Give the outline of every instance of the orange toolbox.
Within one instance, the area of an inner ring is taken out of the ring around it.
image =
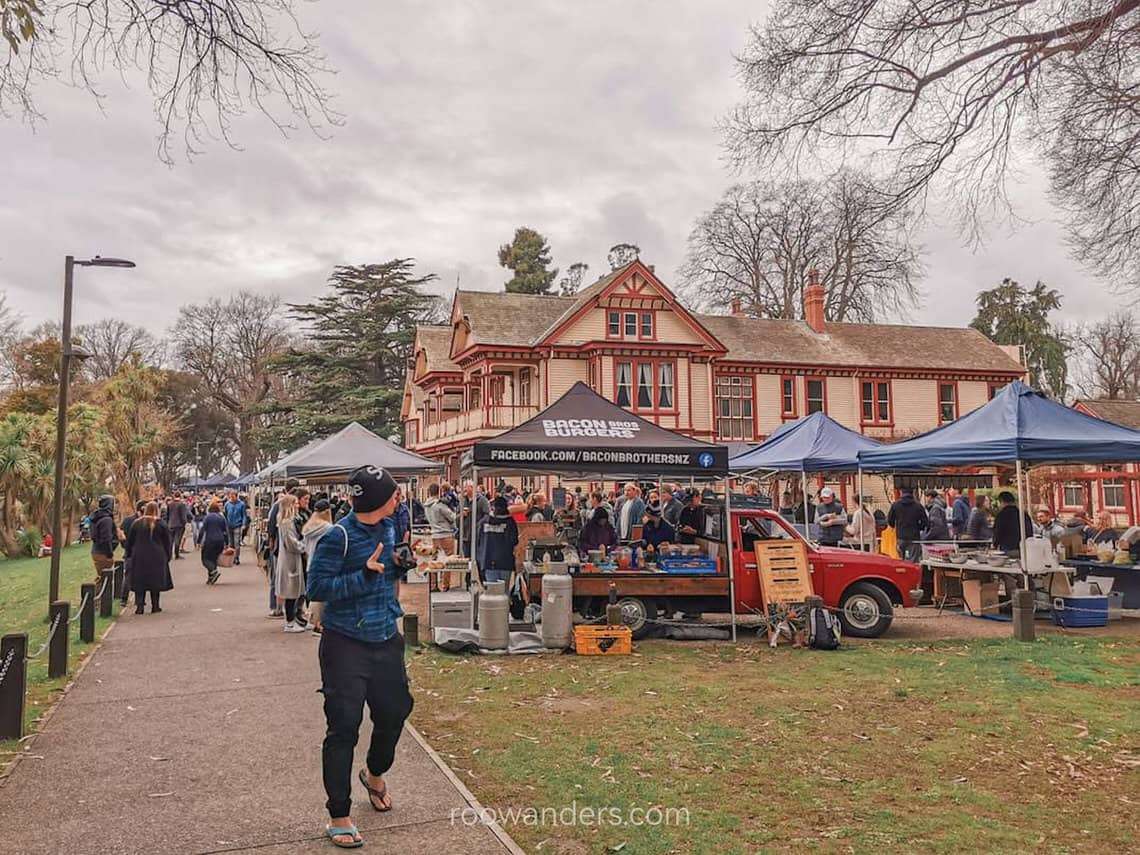
[[[578,655],[629,655],[632,651],[632,630],[626,626],[593,625],[574,626],[574,642],[575,650]]]

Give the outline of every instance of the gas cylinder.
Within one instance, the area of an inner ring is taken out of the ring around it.
[[[543,574],[542,579],[542,604],[540,628],[544,646],[553,649],[564,649],[570,646],[572,635],[572,576],[564,574]]]
[[[509,645],[509,599],[506,593],[504,581],[487,582],[485,591],[479,599],[478,610],[479,625],[478,638],[480,647],[484,649],[507,649]]]

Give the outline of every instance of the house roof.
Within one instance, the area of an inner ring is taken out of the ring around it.
[[[457,297],[462,313],[470,320],[472,341],[479,344],[518,346],[529,346],[568,309],[577,304],[578,298],[499,292],[467,291],[457,291]]]
[[[716,315],[696,315],[697,319],[728,348],[727,359],[773,363],[900,367],[917,368],[957,368],[1021,373],[1024,368],[1003,349],[975,329],[884,324],[827,323],[823,334],[815,333],[804,321]]]
[[[1099,418],[1135,429],[1140,429],[1140,401],[1096,398],[1097,399],[1079,399],[1073,403],[1075,407],[1082,409]]]
[[[450,351],[452,332],[451,326],[421,325],[416,327],[416,341],[417,349],[421,349],[425,352],[427,373],[438,371],[447,372],[458,372],[462,369],[450,359]]]

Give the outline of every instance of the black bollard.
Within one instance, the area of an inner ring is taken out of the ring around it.
[[[27,633],[14,633],[5,635],[0,640],[0,740],[14,739],[22,739],[27,677]]]
[[[101,592],[99,598],[100,609],[99,609],[100,617],[110,617],[112,613],[113,587],[113,572],[110,568],[100,571],[100,586]]]
[[[408,646],[419,646],[418,631],[418,614],[405,614],[403,617],[403,627],[405,643]]]
[[[95,603],[96,585],[92,583],[83,583],[81,587],[81,615],[79,619],[80,629],[80,639],[85,643],[93,643],[95,636]]]
[[[124,595],[125,579],[125,567],[123,561],[116,561],[113,566],[114,579],[113,598],[122,600]]]
[[[54,601],[50,607],[50,617],[49,628],[56,627],[51,635],[48,650],[48,676],[53,679],[64,676],[67,672],[69,629],[68,624],[70,605],[68,601]]]

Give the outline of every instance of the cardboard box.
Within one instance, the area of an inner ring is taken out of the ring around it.
[[[970,612],[976,615],[987,614],[996,614],[998,610],[996,606],[999,600],[1000,583],[973,579],[964,579],[962,583],[963,599]]]

